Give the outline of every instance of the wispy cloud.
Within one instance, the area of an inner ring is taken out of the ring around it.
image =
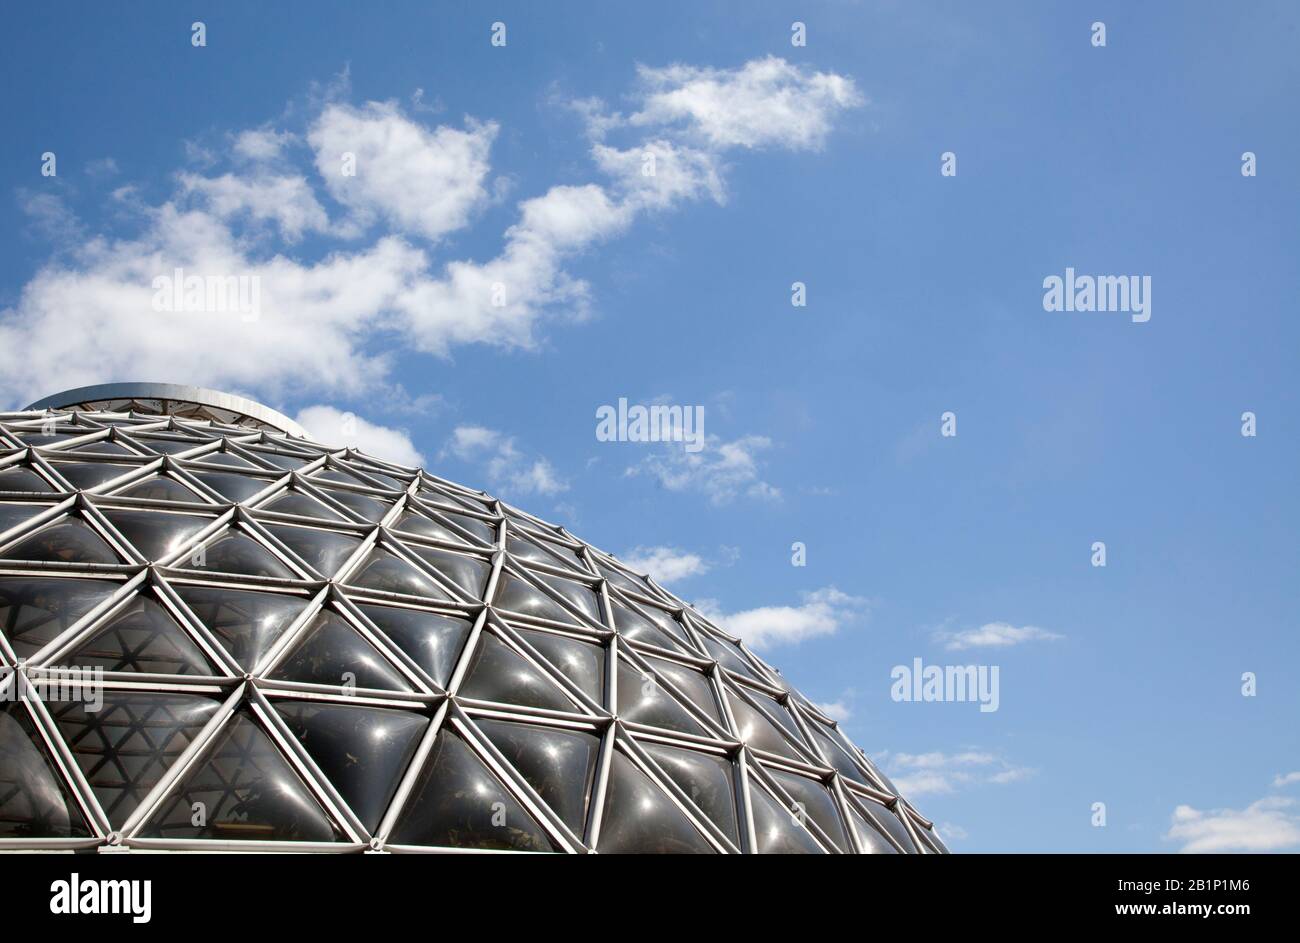
[[[529,457],[516,446],[515,438],[482,426],[463,425],[455,428],[443,451],[464,461],[477,463],[482,466],[490,486],[501,491],[508,497],[531,495],[552,496],[568,490],[569,486],[558,474],[550,462],[545,457]]]
[[[796,643],[806,639],[835,633],[842,626],[863,617],[869,605],[868,600],[846,594],[831,586],[804,594],[804,602],[797,606],[765,606],[734,613],[724,613],[714,600],[702,600],[696,604],[701,613],[731,634],[740,638],[753,648],[758,649]]]
[[[936,639],[943,642],[946,649],[952,651],[988,647],[1008,647],[1038,640],[1059,640],[1065,636],[1030,625],[1017,627],[1005,622],[992,622],[974,628],[953,632],[941,630],[936,633]]]
[[[973,749],[951,754],[933,752],[918,754],[888,754],[884,757],[888,771],[895,784],[904,795],[950,794],[967,787],[989,784],[1006,784],[1022,780],[1035,774],[1036,770],[1023,766],[1014,765],[995,753]]]
[[[779,501],[782,496],[781,490],[763,479],[760,467],[760,455],[772,447],[771,439],[763,436],[749,435],[730,441],[723,441],[715,436],[706,436],[703,448],[697,452],[689,452],[682,443],[668,443],[625,471],[626,476],[648,475],[669,491],[695,491],[705,494],[713,504],[726,505],[741,496],[767,501]]]
[[[662,584],[673,583],[708,572],[711,568],[711,563],[697,554],[666,546],[655,546],[645,547],[639,546],[620,557],[621,562],[635,572],[648,574]]]
[[[1282,788],[1295,783],[1300,783],[1300,771],[1294,771],[1284,774],[1280,774],[1276,775],[1272,783],[1274,788]]]
[[[1240,810],[1224,808],[1201,811],[1189,805],[1178,805],[1173,812],[1171,825],[1164,839],[1181,843],[1180,853],[1247,852],[1274,852],[1300,847],[1300,816],[1297,812],[1297,801],[1291,798],[1276,796],[1261,799]]]

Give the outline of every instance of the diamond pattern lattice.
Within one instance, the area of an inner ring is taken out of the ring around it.
[[[181,409],[151,415],[148,401],[59,411],[0,414],[0,808],[0,846],[329,851],[476,849],[531,851],[885,853],[946,851],[931,827],[841,731],[767,665],[685,603],[567,532],[488,496],[417,470]],[[94,688],[77,687],[93,671],[103,672]]]

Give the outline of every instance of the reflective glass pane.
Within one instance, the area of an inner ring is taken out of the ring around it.
[[[476,725],[559,817],[579,836],[583,834],[590,788],[600,748],[600,739],[590,733],[478,718]]]
[[[491,571],[491,565],[482,558],[412,544],[408,547],[439,574],[463,590],[467,595],[476,600],[481,600]]]
[[[549,664],[571,680],[597,704],[604,704],[604,681],[606,657],[606,649],[598,645],[543,631],[518,628],[525,640],[537,650]]]
[[[174,479],[160,476],[154,476],[115,493],[115,496],[148,500],[192,502],[199,503],[203,500],[194,492]]]
[[[798,815],[790,809],[786,809],[755,782],[751,779],[749,788],[758,854],[822,854],[826,853],[802,824]]]
[[[48,709],[112,824],[120,827],[218,709],[219,702],[205,696],[105,690],[100,710],[93,710],[94,703],[47,701]]]
[[[571,623],[575,621],[574,617],[555,601],[530,584],[515,576],[503,571],[497,593],[496,604],[499,608],[555,621]]]
[[[15,702],[0,707],[0,839],[89,837],[90,831],[68,788],[59,776],[24,704]]]
[[[792,808],[800,810],[826,834],[840,851],[845,852],[851,850],[843,824],[835,802],[829,791],[821,784],[809,779],[777,770],[769,769],[769,773],[790,796],[795,804]]]
[[[390,836],[390,843],[402,845],[447,846],[526,851],[552,851],[554,846],[542,828],[454,731],[446,729],[439,733],[436,743]]]
[[[410,564],[381,547],[376,547],[347,581],[347,585],[446,601],[451,600],[451,596],[435,585],[433,581]]]
[[[199,447],[202,443],[193,439],[183,440],[167,439],[147,437],[142,434],[137,437],[141,445],[153,452],[161,454],[175,454],[192,450]]]
[[[0,577],[0,626],[19,657],[26,658],[33,655],[92,609],[121,588],[122,583],[81,579],[17,577]]]
[[[597,623],[601,623],[599,600],[594,592],[588,585],[572,580],[564,579],[546,574],[536,573],[535,576],[550,587],[575,608]],[[573,621],[570,616],[567,621]]]
[[[619,750],[614,750],[599,841],[597,850],[602,853],[714,853],[714,849],[676,804]]]
[[[736,844],[740,843],[732,764],[724,757],[646,742],[642,746],[673,781],[710,820]]]
[[[689,698],[693,704],[724,727],[709,679],[701,673],[666,659],[648,656],[647,660],[654,671],[676,686],[678,690]]]
[[[76,666],[100,667],[107,671],[213,675],[216,671],[197,645],[158,602],[146,596],[139,596],[131,601],[123,611],[112,617],[106,625],[70,655],[69,663]]]
[[[244,501],[265,489],[272,484],[272,480],[236,474],[193,471],[193,476],[228,500],[236,503]]]
[[[409,510],[404,512],[395,525],[396,530],[404,531],[438,540],[445,541],[463,543],[463,538],[446,527],[426,516]]]
[[[333,577],[361,543],[361,538],[352,535],[320,529],[264,523],[266,529],[316,571],[327,578]]]
[[[146,560],[155,561],[162,559],[184,546],[194,535],[213,522],[213,518],[153,511],[122,510],[102,508],[104,515],[122,535]]]
[[[802,759],[778,730],[774,723],[740,697],[728,690],[728,703],[737,726],[738,739],[752,747],[791,758]]]
[[[478,540],[482,544],[492,546],[496,541],[496,528],[487,522],[473,516],[460,514],[448,511],[442,511],[445,517]]]
[[[276,679],[336,686],[352,685],[356,687],[406,691],[414,689],[383,655],[338,614],[331,611],[323,611],[317,615],[304,638],[270,676]]]
[[[325,506],[323,502],[300,492],[288,492],[260,506],[258,510],[263,510],[324,520],[339,522],[345,521],[343,516]]]
[[[293,578],[295,574],[266,548],[245,534],[231,530],[204,546],[201,557],[180,560],[180,565],[226,573],[282,578]]]
[[[31,492],[47,493],[54,491],[53,487],[30,468],[21,466],[15,466],[0,471],[0,491]]]
[[[135,465],[124,465],[99,462],[54,462],[54,466],[57,472],[76,489],[88,489],[129,473],[139,467]]]
[[[59,522],[45,527],[34,534],[22,539],[0,554],[4,559],[50,562],[103,564],[117,564],[123,562],[106,542],[83,521],[76,518],[68,517]]]
[[[49,509],[50,505],[40,505],[0,503],[0,532],[4,532],[17,525],[34,517],[40,513]]]
[[[625,638],[645,644],[652,645],[671,651],[681,651],[682,647],[671,637],[650,620],[616,600],[612,600],[615,621],[619,634]]]
[[[352,810],[371,833],[376,830],[418,745],[430,718],[413,712],[308,701],[275,702],[275,709]]]
[[[461,696],[482,700],[570,712],[575,711],[576,707],[557,685],[532,666],[525,658],[485,631],[480,635],[480,643],[458,692]]]
[[[375,498],[340,489],[325,489],[326,493],[334,500],[350,509],[364,520],[375,523],[381,520],[391,507],[391,503],[380,501]]]
[[[194,613],[213,633],[229,654],[247,671],[251,671],[308,604],[305,598],[224,588],[182,584],[176,583],[172,587]]]
[[[870,817],[877,826],[890,834],[908,853],[915,852],[916,848],[906,828],[896,813],[891,811],[881,804],[859,797],[861,804],[867,811]]]
[[[445,688],[472,626],[469,620],[409,609],[360,604],[359,609],[382,631],[384,635],[428,673],[439,686]]]
[[[617,694],[618,705],[617,714],[624,720],[668,729],[696,735],[704,735],[705,731],[673,697],[654,674],[644,672],[620,658],[619,664]]]
[[[878,827],[869,823],[856,809],[851,807],[850,813],[856,834],[865,853],[874,854],[898,854],[898,850],[882,835]]]
[[[162,802],[140,833],[148,837],[187,839],[330,842],[344,837],[299,776],[254,719],[242,711],[232,715],[198,763]],[[205,815],[201,820],[195,814],[195,808],[203,808]]]
[[[256,469],[258,466],[240,456],[224,451],[214,451],[197,456],[194,460],[210,464],[242,469]]]
[[[705,634],[701,634],[702,641],[708,653],[724,667],[741,675],[752,678],[758,678],[757,674],[743,657],[737,648],[729,643],[713,638]]]

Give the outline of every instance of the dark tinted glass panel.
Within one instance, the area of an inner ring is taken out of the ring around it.
[[[731,762],[723,757],[645,742],[643,747],[673,781],[710,820],[739,846],[737,811]]]
[[[616,749],[613,754],[598,849],[602,853],[713,853],[713,849],[677,805],[625,756]]]
[[[850,813],[853,824],[861,846],[866,854],[897,854],[898,850],[882,835],[878,827],[869,823],[856,809],[851,808]]]
[[[89,489],[115,478],[121,477],[139,467],[134,465],[119,465],[97,462],[92,463],[58,462],[54,464],[57,472],[77,489]]]
[[[656,624],[660,630],[680,642],[687,643],[688,637],[682,625],[669,613],[648,604],[641,604],[642,610],[648,618]]]
[[[540,825],[523,808],[454,731],[444,730],[440,734],[390,837],[393,844],[464,847],[526,851],[551,851],[554,846]]]
[[[198,448],[202,443],[192,439],[188,440],[159,439],[151,438],[140,435],[138,440],[142,446],[154,452],[162,454],[176,454]]]
[[[774,699],[760,693],[751,691],[750,695],[761,707],[767,716],[779,724],[790,737],[800,744],[804,745],[804,739],[789,711]]]
[[[827,737],[821,733],[818,725],[813,722],[812,727],[815,744],[819,753],[825,761],[844,776],[856,782],[866,785],[870,785],[869,780],[851,759],[835,744]]]
[[[524,658],[488,632],[482,632],[480,642],[458,694],[469,698],[572,712],[576,707],[558,686],[536,669]]]
[[[323,481],[328,481],[355,485],[362,484],[361,480],[351,473],[342,470],[336,467],[328,467],[314,472],[311,478]]]
[[[459,514],[444,510],[443,514],[453,523],[469,533],[481,543],[487,545],[495,545],[496,537],[495,527],[487,522],[472,516]]]
[[[23,467],[11,467],[0,472],[0,491],[33,492],[49,493],[55,490],[51,485],[29,468]]]
[[[263,656],[307,605],[305,598],[212,587],[174,584],[174,589],[195,614],[213,633],[233,658],[247,671],[252,671]]]
[[[413,690],[400,673],[364,638],[338,614],[326,611],[316,617],[306,636],[270,676],[277,679],[337,686],[348,684],[356,687],[408,691]]]
[[[579,836],[583,834],[590,788],[600,747],[600,739],[590,733],[539,727],[527,724],[481,719],[475,722],[487,737],[560,818]]]
[[[113,455],[135,455],[139,454],[117,443],[103,440],[93,442],[80,445],[75,450],[94,454]]]
[[[702,736],[706,732],[673,697],[654,674],[644,672],[620,659],[618,675],[618,705],[617,714],[624,720]]]
[[[192,472],[196,478],[231,502],[241,502],[266,489],[272,482],[271,480],[240,475],[216,472]]]
[[[439,686],[445,688],[472,626],[468,620],[415,610],[362,604],[359,608],[392,642],[428,673]]]
[[[381,591],[398,593],[440,600],[451,600],[450,595],[440,589],[427,577],[410,564],[382,548],[376,548],[347,581],[349,585]]]
[[[219,705],[215,699],[191,695],[140,693],[105,690],[100,711],[89,710],[95,705],[81,702],[46,702],[52,715],[111,823],[116,827],[124,822],[214,714]]]
[[[211,464],[243,469],[254,469],[259,467],[240,456],[225,451],[215,451],[199,455],[193,460]]]
[[[641,616],[635,611],[617,601],[613,601],[614,618],[619,634],[624,637],[644,644],[653,645],[671,651],[682,651],[682,646],[650,620]]]
[[[297,492],[288,492],[259,507],[259,510],[263,510],[324,520],[340,522],[344,520],[343,516],[335,512],[313,497]]]
[[[506,546],[508,551],[518,559],[529,562],[536,562],[555,567],[563,566],[565,562],[545,550],[535,542],[511,534],[507,536]]]
[[[902,822],[897,815],[884,806],[863,798],[861,802],[876,825],[887,832],[909,852],[915,851],[915,845]]]
[[[597,568],[611,583],[625,590],[647,596],[653,596],[648,587],[638,579],[633,578],[612,567],[603,566],[598,563]]]
[[[538,589],[517,577],[503,572],[497,596],[496,604],[499,608],[556,621],[571,623],[575,621],[574,617],[561,606]]]
[[[180,565],[219,572],[281,578],[293,578],[293,572],[267,549],[245,534],[228,531],[223,535],[204,547],[203,557],[198,559],[187,559],[180,561]]]
[[[255,450],[259,458],[283,469],[290,471],[296,471],[308,463],[309,459],[280,453],[259,450]]]
[[[120,588],[121,583],[76,579],[50,579],[26,577],[0,578],[0,625],[19,657],[30,657]]]
[[[48,509],[49,505],[35,505],[0,503],[0,532],[6,531]]]
[[[728,691],[728,701],[732,715],[737,725],[737,731],[739,739],[752,747],[787,757],[799,759],[799,755],[779,732],[774,723],[740,697]]]
[[[68,789],[58,775],[24,704],[11,703],[0,707],[0,838],[66,838],[87,837],[90,832]]]
[[[83,521],[75,518],[67,518],[62,521],[46,527],[34,534],[25,538],[0,554],[4,559],[33,561],[102,564],[116,564],[122,562],[108,544]]]
[[[315,702],[276,702],[275,707],[290,729],[369,831],[376,830],[405,770],[416,750],[429,718],[413,712]]]
[[[411,545],[410,549],[428,563],[432,569],[460,588],[473,599],[481,601],[491,568],[489,563],[484,559],[437,549]]]
[[[371,497],[339,489],[326,489],[326,493],[334,500],[350,509],[364,520],[374,523],[379,521],[388,511],[391,505]]]
[[[730,644],[702,634],[702,641],[710,655],[726,668],[744,676],[757,679],[757,674],[742,657],[738,650]]]
[[[305,562],[322,575],[328,578],[333,577],[361,543],[360,537],[330,531],[283,525],[265,524],[268,531],[287,546]]]
[[[847,835],[833,797],[823,785],[807,778],[775,770],[769,770],[772,776],[787,793],[800,810],[826,834],[840,851],[850,851]]]
[[[563,579],[545,574],[534,574],[578,610],[597,623],[601,622],[599,606],[597,596],[589,586],[572,580]]]
[[[463,538],[446,527],[425,516],[414,511],[405,511],[396,523],[395,529],[408,532],[438,540],[464,543]]]
[[[268,736],[252,718],[242,712],[232,715],[198,763],[163,802],[141,832],[150,837],[189,839],[328,842],[341,839],[342,835],[293,768],[280,754]],[[194,813],[199,803],[206,814],[200,821]]]
[[[693,704],[721,725],[722,721],[709,680],[701,673],[662,658],[648,657],[648,661],[655,672],[664,677],[691,700]]]
[[[145,559],[151,561],[160,560],[179,549],[198,532],[212,523],[214,519],[200,516],[173,514],[163,512],[103,509],[104,515],[110,522]]]
[[[196,643],[188,636],[159,603],[143,595],[134,600],[70,656],[70,663],[77,666],[99,667],[109,671],[212,675],[215,670]]]
[[[546,659],[548,663],[566,676],[598,704],[604,704],[604,671],[606,660],[606,649],[598,645],[537,630],[519,629],[521,635]]]
[[[758,854],[826,854],[808,830],[800,822],[800,817],[793,811],[784,807],[755,783],[751,783],[750,794]]]
[[[203,501],[197,494],[174,479],[158,476],[134,484],[122,491],[116,492],[116,496],[151,500],[193,502],[198,503]]]

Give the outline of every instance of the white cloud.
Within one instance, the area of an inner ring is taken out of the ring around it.
[[[1016,627],[1004,622],[992,622],[978,627],[953,633],[939,632],[936,637],[945,642],[945,649],[952,651],[981,647],[1008,647],[1035,640],[1059,640],[1063,635],[1032,626]]]
[[[1036,770],[1011,764],[994,753],[972,749],[953,754],[934,752],[919,754],[891,754],[887,764],[890,777],[903,795],[914,797],[925,795],[951,794],[962,788],[986,784],[1006,784],[1022,780],[1035,774]]]
[[[816,703],[817,708],[824,714],[831,719],[841,723],[845,723],[852,718],[852,710],[844,700],[842,699],[832,702]]]
[[[706,436],[703,448],[697,452],[688,452],[683,443],[666,443],[661,451],[652,452],[638,464],[628,468],[624,474],[631,476],[645,474],[657,479],[661,486],[671,491],[695,490],[706,494],[712,503],[719,505],[728,503],[742,495],[761,500],[776,501],[782,498],[780,489],[763,480],[760,475],[758,455],[772,446],[771,440],[765,436],[749,435],[725,443],[716,436]]]
[[[1300,782],[1300,771],[1289,772],[1289,773],[1276,775],[1272,784],[1274,788],[1282,788],[1289,785]]]
[[[1194,853],[1244,851],[1249,852],[1272,852],[1300,847],[1300,816],[1295,812],[1296,800],[1283,797],[1268,797],[1257,801],[1241,810],[1228,809],[1198,810],[1188,805],[1178,805],[1173,813],[1171,826],[1164,838],[1181,843],[1180,853]]]
[[[943,822],[936,826],[941,838],[946,842],[950,840],[963,840],[969,837],[967,830],[957,824],[949,822]]]
[[[835,633],[842,625],[864,616],[868,600],[846,594],[833,587],[825,587],[805,594],[803,605],[761,607],[730,614],[722,612],[714,601],[701,601],[696,605],[703,615],[731,634],[740,638],[752,648],[759,649],[802,641],[806,639]]]
[[[530,458],[516,447],[514,438],[483,426],[461,425],[454,430],[444,449],[444,454],[451,454],[465,462],[475,462],[482,465],[490,486],[511,497],[535,494],[549,496],[567,491],[569,487],[546,458]]]
[[[328,405],[316,405],[305,408],[298,413],[296,419],[316,440],[327,446],[344,446],[353,448],[380,459],[404,466],[423,467],[426,461],[405,431],[376,424]]]
[[[332,197],[355,211],[359,224],[367,225],[381,218],[395,230],[435,240],[468,224],[472,211],[490,197],[483,183],[489,171],[488,154],[499,127],[494,123],[468,122],[466,131],[442,125],[432,131],[406,117],[394,102],[370,102],[359,108],[338,102],[326,105],[308,133],[308,141],[315,151],[316,167]],[[344,154],[355,155],[355,175],[344,175]]]
[[[282,237],[289,243],[298,241],[305,232],[326,230],[329,225],[328,217],[306,179],[301,176],[275,176],[266,173],[246,178],[229,173],[213,178],[183,172],[178,178],[183,192],[196,195],[203,200],[211,213],[223,221],[246,213],[255,221],[274,221],[278,226]]]
[[[792,149],[820,149],[838,112],[864,103],[852,80],[833,73],[811,72],[772,55],[730,70],[677,65],[660,68],[641,66],[638,71],[645,89],[640,110],[627,119],[632,126],[676,126],[715,149],[774,146]]]
[[[254,161],[269,161],[279,157],[286,146],[295,139],[290,132],[277,131],[271,127],[244,130],[235,136],[233,150],[241,157]]]
[[[638,547],[619,558],[623,564],[637,573],[646,573],[663,585],[706,573],[710,568],[710,563],[697,554],[666,546]]]

